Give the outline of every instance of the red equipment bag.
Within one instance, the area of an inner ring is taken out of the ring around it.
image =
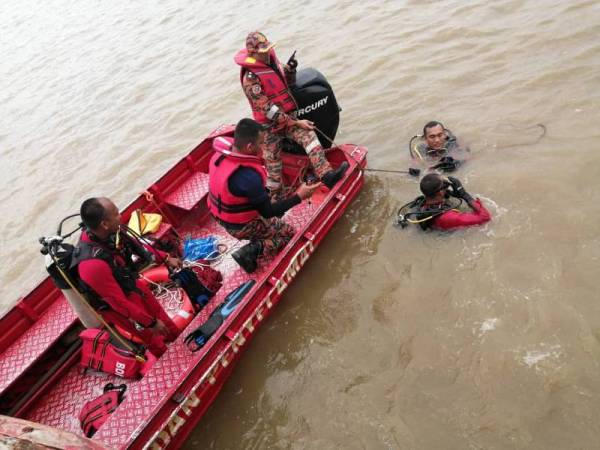
[[[85,330],[79,335],[82,340],[81,362],[80,363],[83,367],[119,376],[123,378],[135,378],[143,375],[144,364],[136,359],[135,354],[129,351],[119,348],[112,343],[108,331],[91,328]]]
[[[86,403],[83,407],[79,415],[79,419],[81,427],[86,437],[90,438],[102,425],[107,420],[111,413],[115,411],[119,404],[123,401],[126,388],[125,383],[115,387],[111,382],[104,386],[102,395]]]
[[[192,269],[196,274],[199,280],[205,288],[209,290],[213,295],[222,287],[223,278],[221,272],[212,268],[213,267],[203,266],[199,267],[195,265]]]

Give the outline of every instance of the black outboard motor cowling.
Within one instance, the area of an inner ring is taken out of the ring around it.
[[[325,77],[318,70],[311,68],[308,68],[297,71],[296,75],[296,83],[290,88],[298,106],[296,113],[297,119],[306,119],[311,120],[329,139],[334,140],[338,129],[340,109],[332,89]],[[324,149],[331,147],[331,142],[320,133],[315,131]]]

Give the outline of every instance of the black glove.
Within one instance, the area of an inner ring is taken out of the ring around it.
[[[450,194],[455,197],[464,199],[467,203],[473,200],[472,196],[465,190],[461,182],[457,178],[449,176],[448,179],[451,185],[453,190]]]
[[[430,168],[436,170],[438,169],[444,172],[451,172],[457,169],[460,165],[460,161],[456,160],[450,156],[446,156],[441,158],[437,164]]]

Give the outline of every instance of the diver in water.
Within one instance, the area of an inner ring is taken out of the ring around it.
[[[438,174],[432,173],[424,176],[420,183],[420,188],[423,195],[401,207],[398,214],[398,223],[404,228],[408,223],[419,224],[423,230],[432,228],[440,230],[449,230],[484,224],[492,219],[490,213],[483,205],[479,199],[474,199],[464,188],[461,182],[453,177],[444,178]],[[463,211],[459,209],[464,201],[472,211]]]
[[[439,170],[445,172],[451,172],[457,169],[464,160],[464,153],[469,151],[468,147],[461,145],[456,137],[450,130],[446,129],[442,123],[437,121],[429,121],[423,128],[423,134],[415,136],[410,141],[409,148],[412,158],[431,163],[436,163],[429,167],[430,170]],[[460,154],[463,159],[457,159]]]

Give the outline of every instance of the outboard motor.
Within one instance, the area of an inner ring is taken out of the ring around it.
[[[291,86],[291,90],[298,106],[296,113],[297,119],[307,119],[313,122],[329,139],[334,140],[338,129],[339,121],[339,113],[341,110],[338,105],[336,98],[330,85],[324,76],[318,70],[311,68],[308,68],[297,71],[295,84]],[[316,133],[323,148],[327,148],[331,147],[331,142],[318,131]],[[296,148],[285,148],[288,152],[306,154],[301,146],[291,141],[294,147],[299,147],[299,153]]]

